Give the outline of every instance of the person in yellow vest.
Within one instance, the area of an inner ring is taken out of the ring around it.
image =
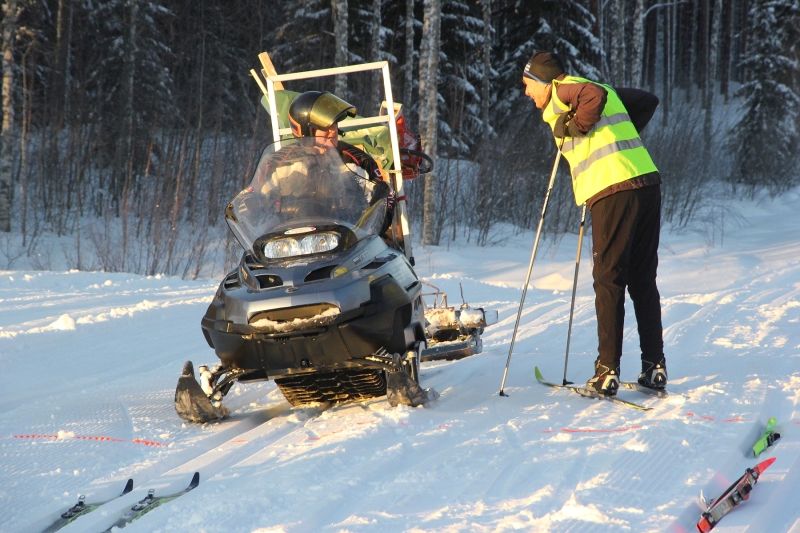
[[[668,381],[664,355],[660,299],[656,283],[661,206],[660,175],[639,135],[652,116],[658,104],[657,97],[645,91],[612,87],[580,77],[566,75],[562,61],[555,53],[542,51],[533,55],[524,70],[522,80],[526,87],[526,93],[542,111],[542,118],[551,127],[558,147],[563,139],[562,154],[570,165],[574,195],[577,205],[587,204],[592,220],[593,272],[599,344],[594,376],[586,382],[588,389],[614,396],[619,387],[620,363],[622,352],[625,292],[626,287],[633,302],[640,340],[642,370],[638,377],[638,383],[649,388],[663,389]]]

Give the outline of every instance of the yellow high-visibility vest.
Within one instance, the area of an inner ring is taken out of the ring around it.
[[[594,124],[586,136],[564,138],[562,153],[569,163],[571,168],[573,191],[577,205],[581,205],[588,199],[609,186],[642,175],[658,171],[645,147],[624,106],[612,87],[579,77],[567,76],[562,81],[554,80],[551,99],[543,111],[543,118],[553,130],[560,115],[570,110],[568,105],[561,102],[557,95],[557,87],[562,84],[593,83],[607,89],[607,100],[598,122]]]

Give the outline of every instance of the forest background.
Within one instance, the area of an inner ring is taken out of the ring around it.
[[[520,73],[533,51],[554,50],[565,60],[568,72],[615,86],[644,88],[660,97],[659,110],[642,136],[662,174],[663,220],[674,230],[691,229],[703,231],[713,246],[738,215],[727,207],[733,197],[751,196],[765,188],[774,196],[800,183],[798,157],[800,0],[5,0],[2,6],[2,136],[0,140],[0,268],[27,267],[46,270],[57,267],[197,277],[229,267],[240,252],[221,220],[224,206],[249,181],[259,154],[272,140],[259,89],[248,71],[259,68],[258,53],[268,50],[280,74],[385,59],[390,65],[395,101],[402,101],[411,130],[420,132],[425,150],[438,158],[435,173],[408,185],[412,226],[426,244],[444,245],[461,238],[489,246],[538,222],[555,151],[551,134],[525,92]],[[376,114],[383,94],[374,74],[366,73],[341,79],[286,86],[292,90],[330,90],[357,106],[361,115]],[[549,203],[546,233],[557,243],[560,235],[578,230],[580,209],[575,206],[565,165]]]

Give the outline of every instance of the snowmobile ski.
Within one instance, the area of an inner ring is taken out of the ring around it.
[[[764,450],[770,446],[780,438],[780,434],[774,431],[776,420],[775,418],[769,418],[766,428],[764,432],[753,447],[754,455],[757,458]]]
[[[145,514],[159,506],[175,499],[196,488],[199,484],[199,472],[195,472],[189,485],[184,489],[179,492],[169,495],[155,497],[153,488],[149,490],[147,496],[138,502],[117,521],[104,531],[104,533],[110,533],[113,528],[123,528],[130,523],[136,520]]]
[[[758,464],[752,468],[748,468],[743,476],[742,476],[717,498],[704,503],[707,507],[706,511],[702,513],[700,521],[696,524],[697,530],[701,533],[705,533],[712,530],[723,516],[729,512],[743,501],[748,499],[751,492],[759,477],[776,459],[773,457]]]
[[[231,413],[225,406],[218,402],[214,404],[205,393],[195,377],[192,361],[186,361],[175,392],[174,402],[176,411],[182,419],[193,422],[204,423],[227,417]]]
[[[580,387],[559,385],[545,381],[537,366],[535,368],[535,374],[538,381],[543,384],[552,388],[568,390],[588,398],[593,398],[605,400],[621,405],[640,410],[651,410],[652,408],[643,406],[638,404],[617,398],[614,396],[608,396]]]
[[[669,393],[663,389],[656,389],[648,387],[642,385],[637,382],[619,382],[620,387],[640,392],[661,398],[669,397]]]
[[[95,510],[102,505],[112,500],[125,495],[133,490],[133,479],[128,479],[122,492],[117,496],[105,501],[93,503],[85,503],[85,495],[79,495],[78,503],[71,507],[65,512],[61,514],[60,518],[44,529],[42,533],[53,533],[74,521],[78,518]]]

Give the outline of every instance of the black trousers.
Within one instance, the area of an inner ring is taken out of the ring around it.
[[[625,308],[625,289],[627,288],[633,302],[640,340],[641,356],[643,361],[657,363],[663,358],[663,343],[660,298],[656,283],[658,259],[657,252],[659,242],[661,194],[659,184],[618,192],[596,202],[592,207],[593,271],[596,313],[598,324],[599,353],[598,362],[610,368],[618,368],[621,359]]]

